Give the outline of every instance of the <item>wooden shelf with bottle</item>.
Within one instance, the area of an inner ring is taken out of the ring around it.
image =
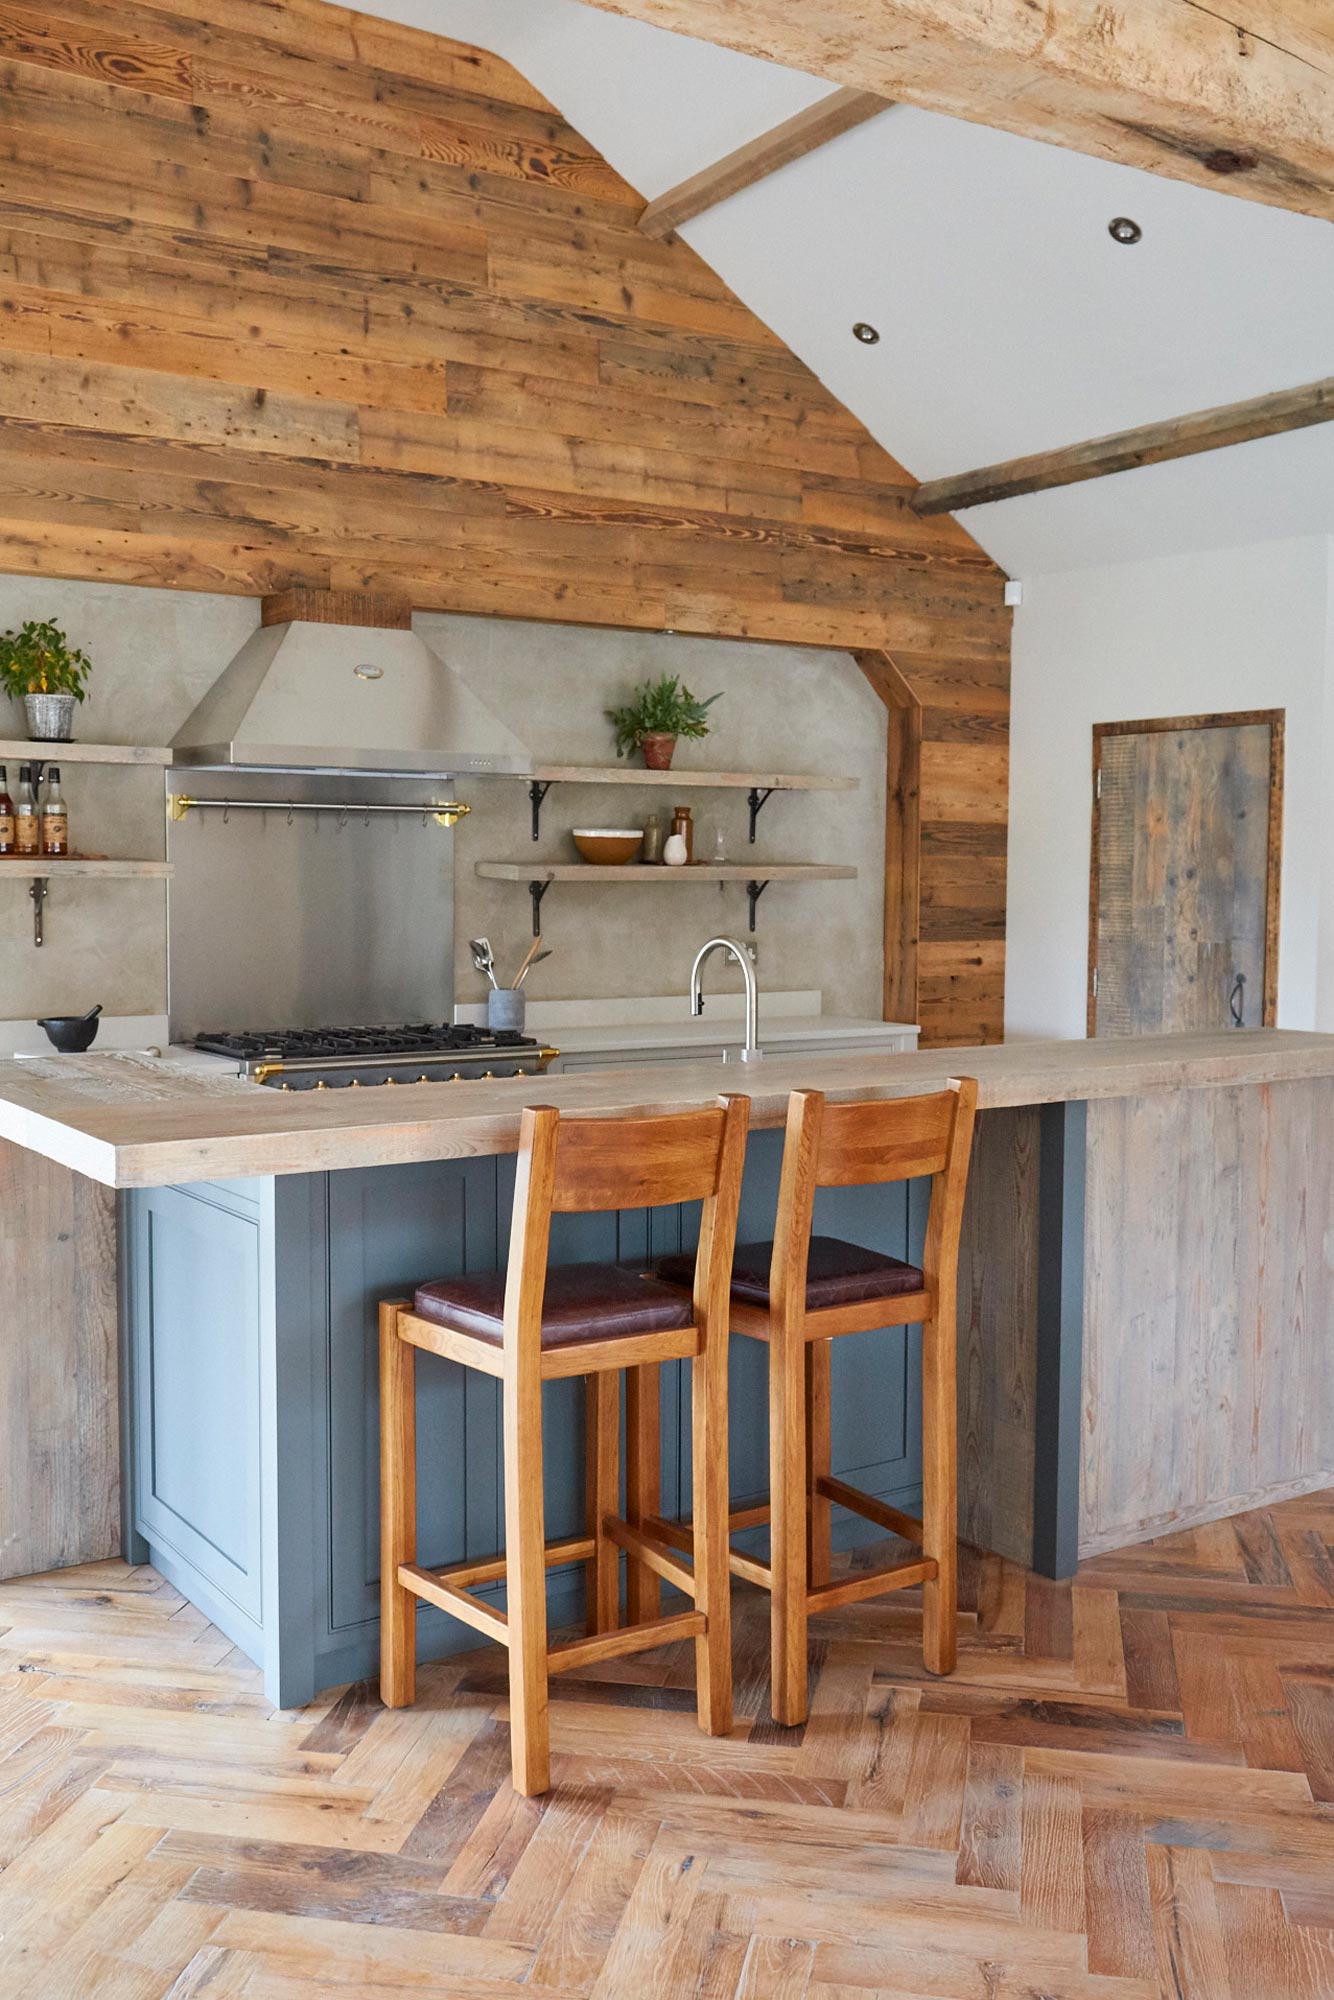
[[[129,880],[164,881],[174,872],[166,860],[40,853],[20,855],[0,855],[0,879],[26,880],[33,907],[33,944],[40,949],[44,941],[45,908],[52,880],[72,877]],[[174,753],[168,747],[22,739],[0,739],[0,766],[32,766],[35,789],[52,767],[103,765],[131,769],[165,769],[171,765]]]

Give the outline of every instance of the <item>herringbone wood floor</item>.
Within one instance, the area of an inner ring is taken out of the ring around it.
[[[1072,1587],[1050,1585],[989,1557],[970,1562],[960,1670],[950,1682],[930,1682],[917,1667],[918,1613],[908,1600],[858,1607],[818,1623],[810,1724],[787,1732],[767,1722],[764,1600],[737,1589],[740,1717],[734,1737],[716,1745],[696,1733],[684,1648],[554,1684],[555,1789],[545,1801],[520,1801],[509,1788],[502,1656],[483,1650],[424,1673],[419,1707],[392,1715],[361,1685],[297,1714],[270,1711],[252,1668],[153,1572],[109,1564],[0,1587],[0,1995],[49,1998],[339,2000],[390,1993],[455,1995],[458,2000],[677,2000],[1331,2000],[1334,1991],[1334,1493],[1091,1562]]]

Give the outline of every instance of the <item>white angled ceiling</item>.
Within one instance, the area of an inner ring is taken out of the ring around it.
[[[918,478],[932,478],[1292,386],[1334,373],[1334,230],[1327,224],[905,107],[896,107],[685,226],[683,236]],[[512,60],[647,199],[826,93],[827,83],[566,0],[361,0],[367,10],[489,47]],[[1334,531],[1334,424],[975,510],[960,518],[1012,575]],[[1107,235],[1108,220],[1124,213],[1142,224],[1143,242],[1123,249]],[[873,348],[851,339],[852,322],[869,319],[883,336]]]

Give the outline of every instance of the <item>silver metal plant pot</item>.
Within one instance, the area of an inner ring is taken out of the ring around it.
[[[72,729],[75,706],[75,696],[63,693],[47,694],[26,694],[24,701],[30,741],[68,741],[72,739]]]

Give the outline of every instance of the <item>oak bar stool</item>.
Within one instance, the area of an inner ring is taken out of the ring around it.
[[[924,1661],[933,1673],[952,1673],[957,1659],[957,1544],[956,1282],[959,1238],[976,1106],[977,1082],[954,1079],[943,1092],[897,1099],[829,1104],[819,1091],[795,1091],[789,1099],[774,1242],[739,1247],[732,1276],[732,1331],[769,1342],[770,1505],[732,1515],[731,1531],[770,1520],[770,1563],[731,1552],[731,1569],[771,1592],[773,1715],[780,1724],[800,1724],[807,1715],[807,1623],[810,1615],[921,1582],[924,1587]],[[844,1334],[920,1322],[923,1330],[923,1520],[917,1520],[830,1476],[831,1339]],[[932,1185],[922,1268],[834,1238],[812,1236],[814,1196],[818,1188],[891,1183],[929,1175]],[[921,1559],[830,1582],[831,1509],[834,1502],[921,1546]],[[681,1281],[680,1259],[662,1260],[659,1275]]]
[[[548,1674],[694,1636],[700,1727],[715,1736],[732,1729],[727,1440],[728,1297],[749,1111],[746,1097],[726,1096],[698,1111],[637,1117],[563,1117],[550,1106],[523,1110],[507,1274],[454,1277],[419,1287],[412,1304],[388,1300],[380,1306],[382,1567],[381,1696],[391,1709],[412,1704],[415,1692],[415,1614],[419,1599],[435,1604],[509,1648],[513,1784],[520,1793],[537,1796],[549,1787]],[[506,1554],[429,1572],[416,1563],[415,1349],[419,1347],[500,1378],[503,1388]],[[694,1568],[619,1517],[619,1369],[641,1370],[692,1357]],[[547,1267],[551,1215],[671,1204],[704,1200],[691,1295],[620,1265],[590,1263]],[[588,1503],[584,1536],[547,1546],[544,1531],[541,1382],[573,1374],[588,1377]],[[618,1629],[620,1551],[693,1597],[693,1610]],[[588,1565],[587,1637],[550,1647],[547,1636],[546,1567],[580,1559]],[[501,1578],[507,1583],[507,1613],[480,1600],[467,1586]]]

